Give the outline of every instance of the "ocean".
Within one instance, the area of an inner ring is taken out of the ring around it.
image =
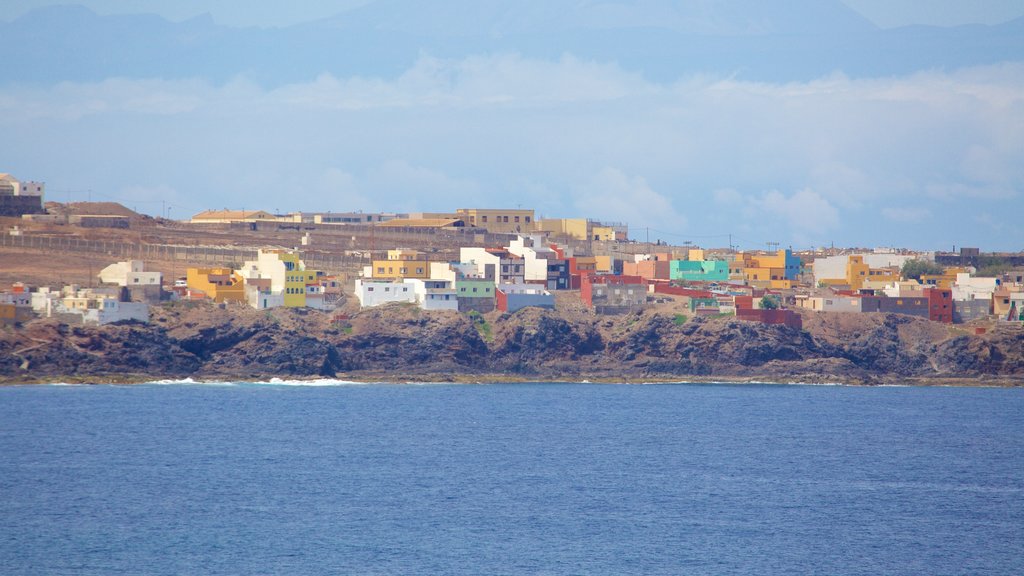
[[[129,386],[33,386],[0,388],[0,574],[657,574],[1000,575],[1024,573],[1024,389],[728,385],[594,385],[588,384],[364,385],[325,381],[316,383],[224,384],[171,383]]]

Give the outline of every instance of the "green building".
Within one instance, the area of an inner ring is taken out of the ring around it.
[[[670,263],[670,279],[675,280],[683,280],[697,282],[724,282],[728,280],[729,276],[729,267],[727,261],[698,261],[672,260]]]

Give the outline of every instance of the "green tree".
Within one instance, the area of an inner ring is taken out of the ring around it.
[[[902,265],[901,274],[904,279],[920,280],[922,275],[943,274],[944,268],[940,265],[930,261],[920,260],[909,260]]]
[[[778,309],[780,304],[777,298],[773,296],[764,296],[760,302],[760,308],[767,310],[774,310]]]

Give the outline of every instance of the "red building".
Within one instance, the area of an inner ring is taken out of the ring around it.
[[[953,320],[953,303],[950,289],[928,288],[924,290],[925,295],[928,299],[929,315],[929,319],[933,321],[952,324]]]

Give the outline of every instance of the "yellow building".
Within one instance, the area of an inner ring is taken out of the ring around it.
[[[612,242],[616,240],[616,232],[613,227],[600,225],[593,225],[589,236],[594,240],[599,241]]]
[[[613,264],[614,262],[611,256],[607,255],[598,255],[594,257],[595,259],[595,271],[598,273],[609,273],[613,272]]]
[[[749,285],[760,288],[787,289],[794,287],[801,268],[800,259],[787,250],[780,250],[775,254],[764,254],[738,253],[733,261],[729,265],[729,279],[734,280],[740,280]]]
[[[430,279],[430,261],[424,254],[416,250],[402,249],[388,250],[387,260],[374,260],[372,264],[371,277],[375,279],[387,279],[394,280],[410,278],[411,279]]]
[[[872,268],[864,261],[864,257],[859,255],[852,255],[847,258],[846,277],[842,279],[825,279],[820,282],[825,286],[844,286],[855,291],[863,289],[866,282],[871,282],[873,286],[879,283],[889,284],[901,281],[901,274],[898,268],[894,267],[886,268]]]
[[[468,226],[484,228],[493,233],[509,233],[530,232],[535,230],[534,210],[504,209],[458,209],[456,213]]]
[[[558,218],[554,219],[541,219],[536,222],[535,230],[539,232],[545,232],[554,236],[564,236],[579,240],[587,240],[589,231],[588,220],[584,219],[577,219]]]
[[[946,268],[942,274],[930,275],[925,274],[920,276],[920,284],[927,286],[945,290],[952,289],[953,284],[955,284],[957,279],[957,274],[968,273],[968,269],[957,267]]]
[[[543,219],[536,221],[535,230],[539,232],[545,232],[554,236],[562,236],[579,240],[588,240],[612,242],[617,240],[617,232],[615,227],[601,224],[587,219],[571,218],[558,218],[554,219]]]
[[[244,278],[228,268],[189,268],[186,275],[188,288],[206,293],[207,297],[216,302],[234,301],[245,302]]]
[[[291,270],[286,272],[285,278],[284,299],[284,307],[306,307],[306,301],[307,287],[313,285],[317,285],[319,272],[315,270]]]

